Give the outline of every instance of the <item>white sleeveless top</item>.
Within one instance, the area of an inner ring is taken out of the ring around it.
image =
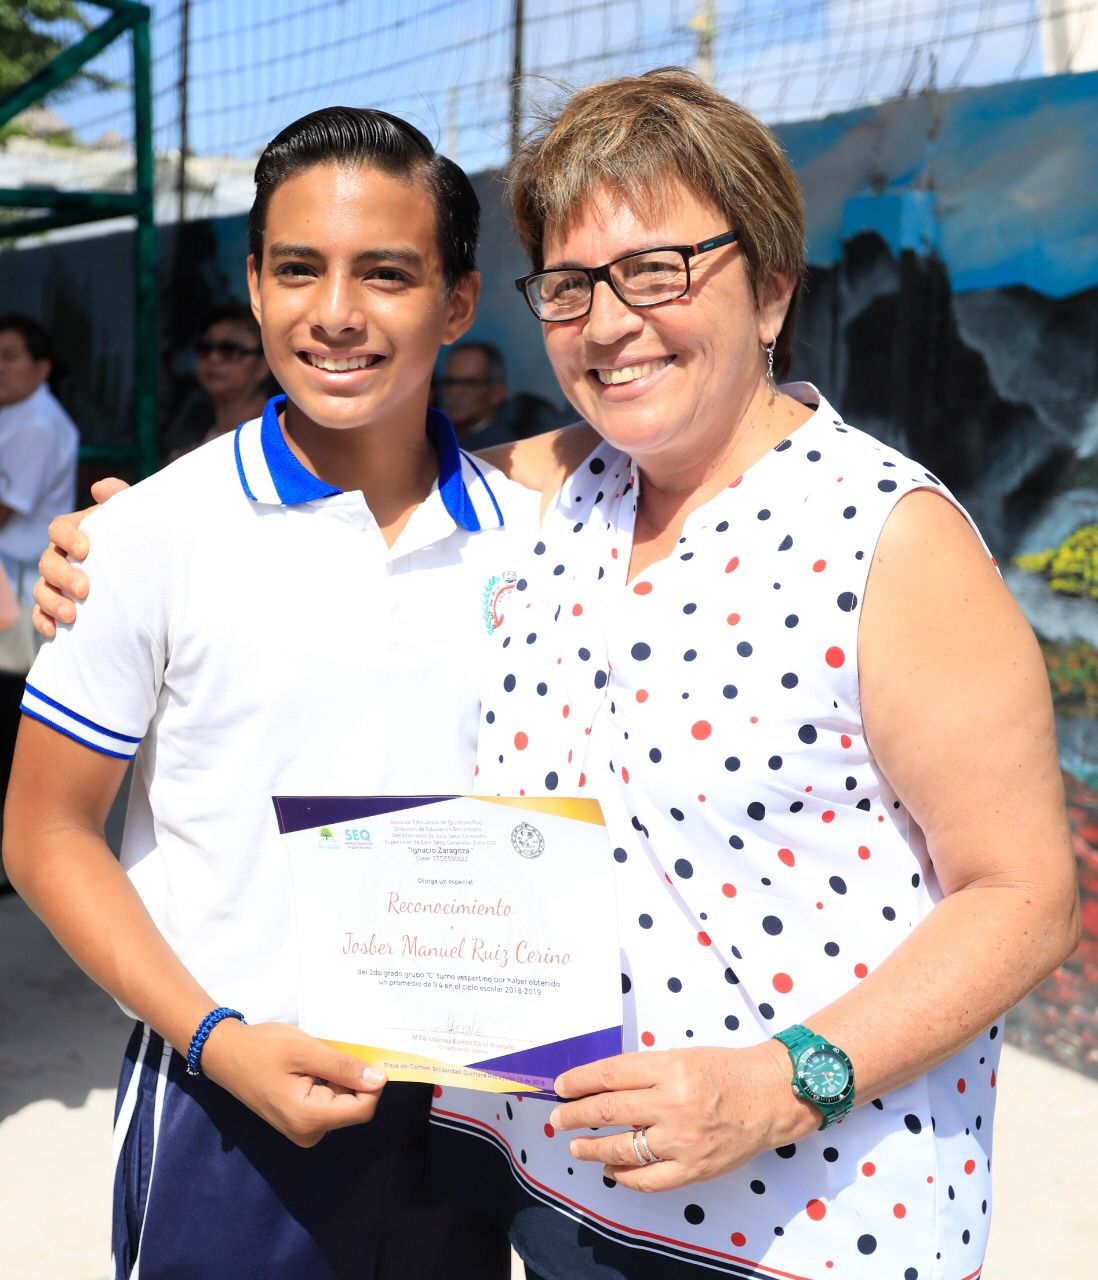
[[[478,789],[490,793],[596,794],[603,806],[614,851],[622,958],[626,1049],[753,1045],[830,1004],[888,957],[941,897],[922,834],[880,773],[865,740],[859,705],[857,641],[862,598],[877,539],[898,500],[917,489],[947,490],[918,464],[845,424],[812,387],[797,383],[786,391],[819,407],[810,420],[687,519],[678,550],[626,583],[640,475],[627,457],[603,442],[564,485],[499,631],[501,663],[483,693]],[[843,1280],[961,1280],[979,1275],[989,1226],[991,1134],[1000,1039],[997,1026],[916,1082],[858,1109],[841,1125],[768,1153],[716,1180],[649,1196],[603,1182],[601,1165],[573,1160],[566,1135],[547,1132],[548,1104],[530,1100],[506,1109],[492,1096],[447,1089],[436,1098],[435,1121],[497,1144],[531,1192],[613,1240],[735,1276],[839,1277]]]

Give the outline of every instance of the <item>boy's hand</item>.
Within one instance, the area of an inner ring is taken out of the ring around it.
[[[247,1025],[227,1018],[215,1027],[202,1053],[202,1071],[301,1148],[313,1147],[331,1130],[372,1120],[386,1079],[382,1072],[285,1023]]]
[[[36,630],[47,639],[55,636],[57,623],[73,623],[76,618],[76,601],[85,599],[88,589],[88,579],[84,573],[72,565],[67,556],[83,561],[89,550],[88,538],[79,529],[80,522],[97,507],[93,506],[83,510],[55,517],[47,528],[50,544],[41,555],[38,566],[41,575],[34,585],[33,594],[36,603],[32,613],[32,621]],[[100,506],[116,493],[130,486],[116,477],[107,477],[92,484],[91,495]]]

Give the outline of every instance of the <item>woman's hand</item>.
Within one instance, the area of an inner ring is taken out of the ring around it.
[[[88,578],[67,559],[82,560],[88,555],[89,541],[79,528],[82,520],[98,507],[93,506],[83,510],[54,517],[48,528],[49,546],[43,551],[38,564],[40,575],[32,590],[36,604],[32,612],[32,621],[36,630],[47,639],[56,635],[56,623],[73,623],[76,618],[76,601],[85,599],[88,589]],[[113,495],[130,486],[120,479],[108,476],[91,486],[91,493],[97,505],[102,505]]]
[[[628,1053],[576,1068],[558,1077],[554,1088],[561,1097],[578,1099],[557,1105],[549,1120],[559,1130],[626,1126],[624,1132],[572,1138],[569,1148],[575,1158],[603,1163],[605,1175],[634,1190],[659,1191],[714,1178],[747,1162],[761,1152],[793,1141],[819,1127],[820,1113],[792,1093],[789,1057],[781,1043],[772,1041],[747,1049],[697,1048]],[[644,1128],[648,1146],[658,1163],[641,1164],[633,1144],[633,1129]]]

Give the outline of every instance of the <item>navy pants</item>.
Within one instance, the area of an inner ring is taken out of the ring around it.
[[[140,1023],[127,1046],[117,1100],[112,1244],[116,1280],[251,1280],[497,1280],[509,1277],[509,1249],[502,1229],[477,1211],[426,1198],[424,1169],[431,1091],[427,1085],[388,1084],[372,1123],[331,1132],[313,1149],[298,1148],[212,1081],[187,1077],[183,1059]]]

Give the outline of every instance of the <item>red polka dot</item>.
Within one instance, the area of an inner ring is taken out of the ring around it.
[[[870,849],[866,846],[863,845],[858,847],[858,857],[863,860],[868,860],[870,857]]]
[[[583,615],[583,606],[578,603],[573,605],[572,611],[572,615],[577,617]]]
[[[733,626],[738,625],[741,619],[741,614],[734,612],[728,615],[727,620],[728,625]]]
[[[740,560],[738,556],[733,556],[727,563],[725,569],[725,573],[730,573],[736,570],[740,564]]]
[[[635,696],[637,702],[642,703],[646,702],[649,696],[648,691],[644,689],[638,689]]]
[[[933,1184],[934,1180],[933,1175],[928,1175],[926,1179],[928,1184]]]
[[[568,718],[570,714],[570,706],[566,703],[562,708],[562,718]]]
[[[835,817],[835,812],[832,810],[825,810],[821,815],[821,820],[825,823],[829,823],[833,821]]]
[[[997,1077],[997,1072],[993,1069],[991,1073],[990,1082],[991,1087],[994,1088],[996,1087]]]
[[[697,941],[703,946],[710,946],[712,942],[710,935],[704,931],[699,931],[697,935]]]
[[[974,1173],[976,1166],[974,1159],[968,1159],[964,1165],[964,1171],[968,1176]]]
[[[621,769],[621,775],[623,783],[628,783],[630,779],[629,771],[628,771],[627,767],[623,765]]]
[[[519,793],[520,796],[524,796],[526,794],[524,788],[520,788]]]
[[[814,572],[821,572],[826,566],[826,560],[820,559],[815,561],[812,567]]]
[[[822,1220],[826,1214],[826,1207],[824,1203],[818,1199],[810,1199],[806,1205],[806,1212],[810,1219],[817,1221]]]
[[[778,851],[777,857],[785,866],[792,867],[795,863],[795,857],[793,851],[787,848],[783,848]]]
[[[722,892],[726,897],[731,898],[736,896],[737,891],[735,886],[729,883],[722,884]]]
[[[645,1046],[650,1047],[654,1045],[655,1041],[655,1037],[653,1033],[649,1031],[646,1031],[641,1034],[640,1039]]]
[[[893,1215],[898,1219],[903,1219],[906,1215],[907,1210],[905,1205],[901,1203],[898,1203],[893,1206]]]
[[[782,972],[775,974],[772,980],[774,988],[780,993],[785,994],[792,990],[793,982],[790,976]]]
[[[825,1268],[833,1268],[834,1264],[832,1260],[825,1260]]]
[[[741,1232],[732,1232],[730,1239],[731,1243],[739,1247],[741,1247],[746,1244],[747,1240],[746,1236]]]
[[[586,774],[581,772],[579,776],[578,782],[578,786],[582,787],[586,785]]]
[[[864,1176],[871,1177],[875,1175],[876,1171],[876,1165],[871,1161],[867,1161],[862,1164],[861,1170]]]
[[[528,744],[528,737],[526,733],[520,731],[515,734],[514,739],[514,744],[517,750],[524,750]]]
[[[567,756],[567,763],[571,764],[573,757],[573,750],[569,749]]]
[[[437,1098],[441,1097],[443,1093],[443,1089],[441,1085],[435,1084],[433,1087],[432,1092],[434,1097]]]
[[[964,1078],[959,1078],[956,1084],[957,1092],[961,1094],[965,1093],[967,1086]]]
[[[543,1129],[546,1137],[551,1138],[555,1137],[555,1131],[552,1125],[548,1122],[544,1124]]]
[[[861,979],[868,975],[868,967],[863,963],[857,963],[854,968],[854,973],[857,978]]]
[[[614,560],[618,558],[618,547],[612,547],[611,552],[611,556]]]
[[[750,724],[758,724],[758,717],[754,715],[750,717]]]
[[[844,733],[840,738],[841,746],[845,749],[849,749],[852,744],[852,738]]]
[[[816,909],[821,910],[823,909],[823,905],[822,901],[817,901],[816,905]]]
[[[743,478],[742,474],[732,481],[728,487],[731,488],[735,488],[739,486],[742,482]]]
[[[807,785],[804,789],[805,793],[811,793],[813,789],[812,785]]]
[[[639,595],[646,595],[652,592],[652,584],[647,581],[641,581],[634,584],[633,591]]]
[[[699,741],[707,739],[710,735],[712,731],[712,727],[710,723],[703,720],[696,721],[691,729],[691,733],[692,737]]]
[[[706,797],[704,794],[700,794],[696,797],[699,803],[706,803]]]
[[[825,660],[828,665],[833,668],[839,668],[843,666],[845,662],[845,655],[843,650],[837,646],[833,646],[828,648],[825,654]]]
[[[884,821],[884,815],[879,815],[877,819],[879,823],[883,823]]]

